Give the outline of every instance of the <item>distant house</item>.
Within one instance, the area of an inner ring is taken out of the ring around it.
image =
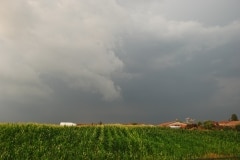
[[[165,127],[167,127],[176,129],[181,128],[186,128],[187,124],[185,123],[173,121],[174,122],[168,122],[162,123],[158,126]]]
[[[226,127],[235,127],[236,125],[240,125],[240,121],[222,121],[218,122],[219,126]]]
[[[60,126],[77,126],[77,124],[76,123],[68,122],[62,122],[61,121]]]

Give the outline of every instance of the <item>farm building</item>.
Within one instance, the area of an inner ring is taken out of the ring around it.
[[[76,123],[68,122],[62,122],[61,121],[60,126],[77,126],[77,124]]]
[[[185,123],[173,121],[174,122],[168,122],[162,123],[158,126],[164,127],[177,128],[175,129],[180,128],[186,128],[187,124]]]
[[[222,121],[218,122],[219,126],[226,127],[235,127],[236,125],[240,125],[240,121]]]

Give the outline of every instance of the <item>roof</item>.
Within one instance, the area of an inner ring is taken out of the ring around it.
[[[219,124],[221,126],[233,126],[240,125],[240,121],[220,121]]]
[[[177,121],[173,121],[169,122],[165,122],[158,125],[160,126],[168,126],[168,125],[176,122]]]
[[[159,126],[167,127],[172,126],[179,126],[184,127],[188,124],[180,122],[172,121],[173,122],[169,122],[161,123]]]

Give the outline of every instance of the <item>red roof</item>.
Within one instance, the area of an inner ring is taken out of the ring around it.
[[[233,126],[240,125],[240,121],[220,121],[219,124],[221,126]]]

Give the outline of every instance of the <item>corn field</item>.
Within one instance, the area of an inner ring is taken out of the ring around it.
[[[71,127],[65,127],[50,125],[24,124],[0,124],[0,159],[4,160],[21,159],[27,160],[28,159],[49,159],[66,160],[77,159],[81,160],[88,159],[96,160],[102,159],[106,160],[111,159],[115,160],[134,159],[138,160],[153,159],[169,160],[190,159],[198,159],[212,157],[240,157],[240,132],[234,131],[210,131],[188,130],[184,130],[166,129],[158,127],[122,126],[115,126],[105,125],[93,126]]]

